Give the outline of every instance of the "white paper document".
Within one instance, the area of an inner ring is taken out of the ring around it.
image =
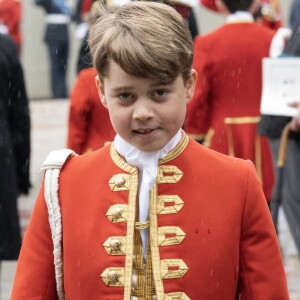
[[[263,85],[262,89],[261,114],[285,116],[295,116],[297,112],[297,108],[288,107],[288,103],[296,101],[300,102],[300,58],[281,57],[283,58],[263,58]]]

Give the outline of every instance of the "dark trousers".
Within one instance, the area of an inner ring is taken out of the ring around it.
[[[54,98],[67,98],[68,94],[66,84],[66,75],[68,59],[69,49],[69,42],[67,39],[63,41],[54,41],[56,40],[47,41],[48,48],[49,48],[51,76],[51,83],[52,93]]]
[[[291,232],[298,250],[298,253],[300,253],[300,175],[300,139],[290,138],[287,145],[286,156],[285,164],[283,168],[282,180],[281,193],[281,203]],[[277,163],[280,142],[280,138],[269,138],[270,147],[273,155],[274,162]],[[277,173],[278,169],[275,169],[275,178],[278,174]]]

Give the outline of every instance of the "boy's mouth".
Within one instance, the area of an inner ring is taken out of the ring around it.
[[[158,129],[159,128],[155,128],[151,129],[147,128],[148,129],[139,129],[133,130],[133,133],[138,136],[145,138],[149,138],[153,136]]]
[[[155,130],[156,129],[140,129],[138,130],[134,130],[135,133],[142,134],[146,134]]]

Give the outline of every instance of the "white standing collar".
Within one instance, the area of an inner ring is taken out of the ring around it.
[[[181,128],[172,139],[161,149],[157,151],[153,152],[144,152],[138,149],[127,142],[123,138],[117,134],[114,140],[114,144],[118,153],[123,156],[128,163],[139,168],[144,167],[148,164],[149,160],[156,160],[157,164],[158,160],[163,158],[178,144],[181,139]],[[146,161],[143,160],[146,159]]]
[[[249,12],[245,11],[238,11],[234,13],[227,16],[225,21],[228,25],[228,23],[233,23],[254,22],[254,18],[253,17]]]

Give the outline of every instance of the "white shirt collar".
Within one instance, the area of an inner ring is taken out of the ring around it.
[[[114,142],[117,152],[123,156],[128,163],[133,165],[139,168],[148,165],[144,161],[144,159],[148,160],[150,159],[154,159],[158,160],[164,158],[167,154],[169,152],[178,144],[181,138],[181,128],[172,139],[161,149],[157,151],[153,152],[144,152],[138,149],[127,142],[121,137],[117,134],[114,140]]]
[[[236,12],[227,16],[225,22],[228,23],[232,23],[249,22],[253,22],[254,20],[253,16],[248,12],[246,11],[236,11]]]

